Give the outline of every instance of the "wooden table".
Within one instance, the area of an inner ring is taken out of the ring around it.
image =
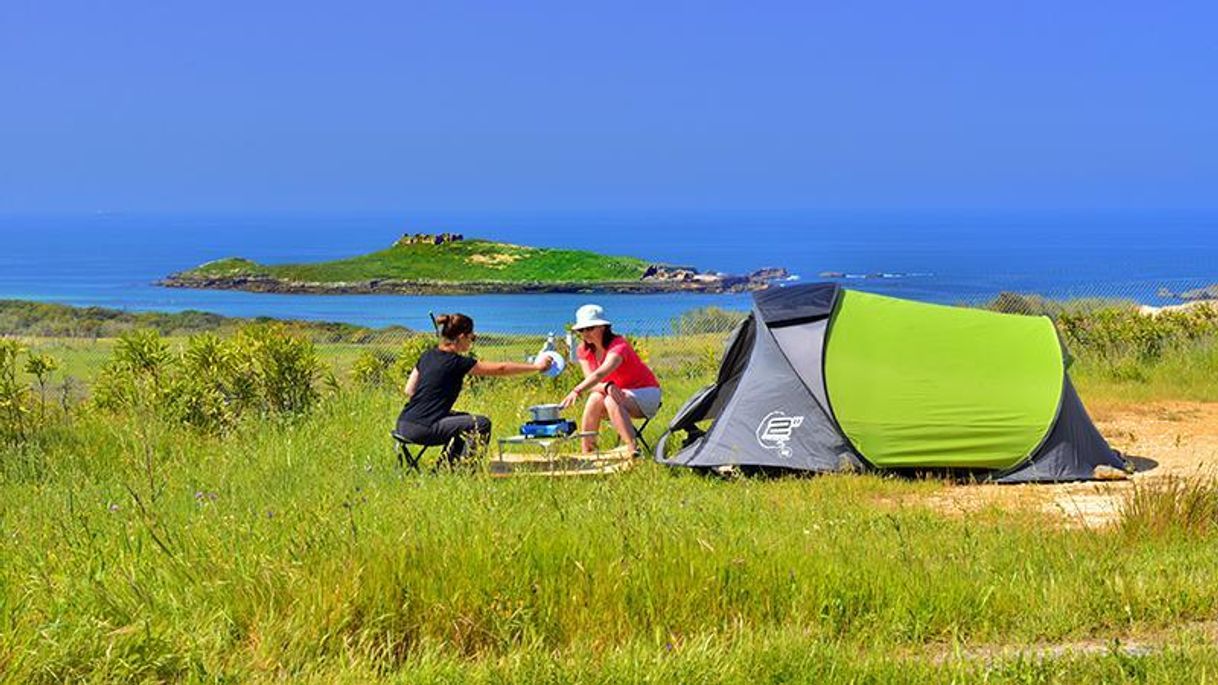
[[[576,432],[569,435],[548,437],[538,436],[514,435],[497,439],[498,449],[498,460],[503,462],[504,445],[535,446],[540,447],[542,456],[551,459],[557,458],[561,453],[562,448],[568,443],[585,438],[594,438],[598,436],[598,432],[590,431]],[[599,446],[594,456],[600,457]]]

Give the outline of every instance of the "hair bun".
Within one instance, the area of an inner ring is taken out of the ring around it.
[[[456,340],[459,336],[473,333],[473,320],[469,317],[463,314],[457,313],[450,313],[436,317],[436,322],[438,331],[443,338],[450,340]]]

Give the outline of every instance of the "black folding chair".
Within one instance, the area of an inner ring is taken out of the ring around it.
[[[405,437],[395,431],[391,431],[391,435],[395,443],[395,449],[397,456],[398,467],[401,468],[408,465],[411,470],[419,470],[420,463],[425,453],[433,445],[418,445],[410,441]],[[411,451],[411,445],[418,447],[417,453]]]
[[[641,424],[636,426],[632,423],[636,438],[648,454],[654,454],[654,450],[645,438],[644,433],[649,424],[658,414],[663,405],[662,402],[657,407],[656,413],[651,416],[645,417]]]

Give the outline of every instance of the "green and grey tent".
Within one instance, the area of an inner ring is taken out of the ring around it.
[[[817,472],[939,468],[973,473],[997,482],[1063,481],[1093,478],[1097,466],[1125,469],[1124,461],[1095,429],[1066,373],[1067,356],[1050,319],[923,303],[849,290],[827,283],[770,289],[755,294],[752,313],[732,332],[715,382],[694,394],[678,412],[657,445],[656,458],[665,464],[707,468],[727,466],[777,468]],[[684,433],[682,446],[670,457],[665,454],[674,434]]]

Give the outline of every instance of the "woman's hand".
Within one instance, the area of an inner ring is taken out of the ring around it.
[[[534,361],[533,367],[539,372],[546,372],[553,364],[552,356],[543,354],[544,355],[539,355],[538,359]]]
[[[569,408],[578,402],[580,397],[580,392],[577,390],[572,390],[560,403],[560,408],[565,410],[565,409]]]

